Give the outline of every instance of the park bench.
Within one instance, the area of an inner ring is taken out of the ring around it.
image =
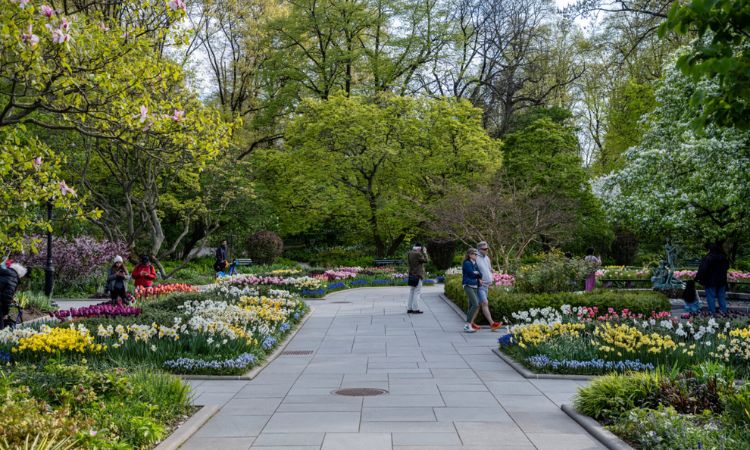
[[[393,266],[400,265],[404,262],[403,261],[399,259],[375,259],[374,261],[374,265],[378,267],[385,266]]]
[[[235,258],[231,264],[229,268],[228,274],[233,276],[236,272],[236,267],[243,266],[250,266],[254,265],[252,259],[248,258]]]

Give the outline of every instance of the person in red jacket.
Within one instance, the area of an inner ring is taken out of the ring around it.
[[[157,276],[154,266],[150,262],[148,255],[141,255],[140,263],[135,266],[132,273],[132,277],[136,288],[141,287],[151,287],[153,282]]]

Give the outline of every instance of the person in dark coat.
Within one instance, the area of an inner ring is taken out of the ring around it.
[[[216,248],[215,257],[215,261],[214,268],[216,272],[223,272],[228,266],[228,262],[227,258],[228,256],[227,245],[227,241],[223,240],[220,246]]]
[[[122,257],[118,255],[114,259],[113,266],[110,268],[107,281],[107,290],[109,291],[111,300],[114,301],[126,299],[127,281],[130,277],[127,269],[124,265]]]
[[[21,278],[23,278],[27,272],[25,267],[18,263],[11,263],[8,261],[3,261],[0,265],[0,329],[4,326],[6,322],[14,296]]]
[[[716,244],[710,244],[708,247],[708,254],[702,259],[698,270],[694,279],[704,287],[709,310],[712,314],[716,314],[716,300],[718,300],[721,311],[724,314],[728,313],[726,301],[727,275],[729,268],[729,261],[721,246]]]
[[[418,277],[417,285],[410,285],[410,292],[407,307],[407,314],[421,314],[423,313],[418,306],[421,299],[421,290],[424,280],[427,276],[425,265],[429,260],[427,255],[426,248],[419,243],[415,243],[411,251],[407,253],[408,273],[409,277]]]

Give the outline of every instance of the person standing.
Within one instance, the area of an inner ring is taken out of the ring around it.
[[[0,329],[5,327],[7,323],[14,323],[9,317],[10,307],[21,278],[23,278],[28,270],[21,264],[7,260],[0,263]]]
[[[426,252],[426,248],[417,242],[412,249],[407,255],[408,271],[408,275],[411,280],[416,278],[418,280],[414,286],[410,281],[410,291],[407,309],[407,314],[422,314],[423,312],[417,308],[421,299],[421,289],[424,279],[426,279],[426,272],[425,265],[428,261],[428,257]]]
[[[728,311],[726,301],[727,275],[729,268],[729,261],[721,246],[717,244],[710,244],[708,247],[708,254],[702,259],[694,279],[704,287],[708,307],[711,314],[716,314],[716,300],[718,299],[721,311],[725,315]]]
[[[489,247],[487,242],[483,241],[477,244],[478,252],[476,263],[481,275],[480,285],[477,290],[479,304],[485,317],[490,325],[491,331],[496,331],[501,325],[499,322],[493,321],[489,307],[488,297],[489,293],[489,289],[494,283],[494,278],[492,272],[492,264],[489,255]],[[475,318],[470,322],[474,323]]]
[[[228,263],[227,256],[228,258],[227,241],[223,240],[220,245],[216,250],[215,256],[216,262],[215,260],[214,268],[216,272],[223,272],[228,267]]]
[[[476,263],[478,253],[475,248],[469,248],[464,258],[462,266],[462,285],[467,296],[468,304],[466,324],[463,331],[471,333],[478,331],[481,328],[472,322],[477,314],[479,305],[478,290],[481,283],[482,276]]]
[[[126,299],[127,281],[129,278],[128,272],[123,262],[123,258],[118,255],[114,257],[113,265],[109,271],[107,282],[107,291],[109,291],[111,300],[114,301]]]
[[[586,251],[586,255],[584,260],[589,266],[591,271],[590,271],[585,280],[585,292],[591,292],[594,290],[596,283],[596,272],[601,265],[601,259],[594,255],[594,248],[590,247]]]
[[[148,288],[152,286],[153,282],[157,277],[154,266],[150,262],[149,256],[143,254],[140,259],[140,263],[136,265],[132,272],[132,276],[135,281],[135,288]]]

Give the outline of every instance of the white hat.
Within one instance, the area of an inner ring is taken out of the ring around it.
[[[27,273],[27,269],[22,265],[19,263],[12,263],[10,267],[12,269],[18,274],[19,278],[23,278]]]
[[[114,259],[114,263],[121,263],[123,262],[123,258],[119,255],[116,255]]]

